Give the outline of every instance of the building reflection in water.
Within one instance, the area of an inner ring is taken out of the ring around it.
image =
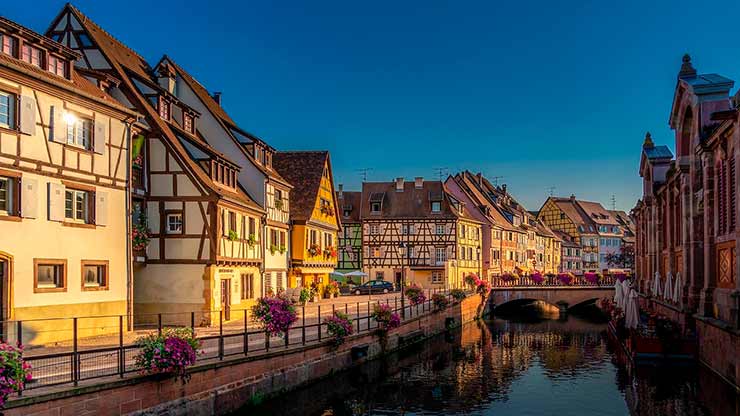
[[[719,415],[738,415],[738,397],[732,389],[708,371],[690,368],[672,369],[634,369],[626,364],[625,357],[609,345],[602,324],[570,317],[566,319],[519,322],[500,319],[465,326],[448,337],[437,337],[415,348],[368,363],[277,399],[243,410],[251,415],[373,415],[422,413],[432,415],[467,414],[522,415],[531,414],[581,415],[585,414],[670,416]]]

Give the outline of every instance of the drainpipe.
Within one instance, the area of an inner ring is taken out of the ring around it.
[[[126,289],[127,287],[126,300],[127,330],[131,331],[133,328],[133,269],[132,230],[132,223],[131,219],[132,213],[132,186],[131,179],[132,175],[131,152],[131,130],[133,121],[125,121],[126,127],[126,147],[127,151],[126,166],[125,206],[126,218],[126,254],[127,258],[126,265]]]

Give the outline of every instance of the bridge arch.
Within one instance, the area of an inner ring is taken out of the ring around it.
[[[542,301],[548,304],[559,306],[562,310],[566,310],[578,306],[595,302],[602,298],[613,296],[614,291],[613,287],[588,288],[568,287],[546,288],[524,288],[520,289],[512,288],[498,288],[494,287],[491,292],[490,299],[491,305],[495,308],[516,301],[521,302],[528,300]]]

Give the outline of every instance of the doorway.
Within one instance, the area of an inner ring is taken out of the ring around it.
[[[231,293],[231,279],[221,279],[221,306],[224,316],[224,320],[230,320],[230,315]]]
[[[402,271],[395,271],[394,276],[394,283],[396,288],[400,288],[401,287],[403,274]]]

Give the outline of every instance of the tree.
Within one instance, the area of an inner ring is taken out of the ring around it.
[[[634,246],[630,244],[630,245],[623,244],[620,249],[618,253],[607,254],[606,260],[609,266],[617,268],[630,269],[630,270],[634,269],[635,255],[634,250]]]

